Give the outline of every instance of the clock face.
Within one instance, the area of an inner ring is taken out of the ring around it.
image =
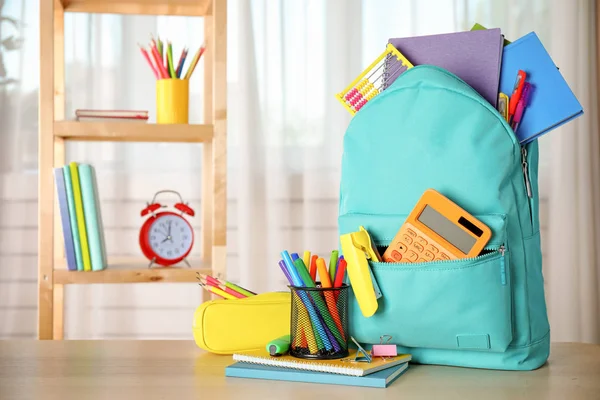
[[[153,252],[158,256],[164,259],[169,260],[180,258],[192,247],[193,233],[191,227],[183,218],[176,215],[167,214],[159,217],[150,225],[148,242]]]

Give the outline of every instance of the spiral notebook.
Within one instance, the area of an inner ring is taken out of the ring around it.
[[[280,367],[307,371],[322,372],[353,376],[363,376],[410,361],[412,358],[410,354],[400,354],[395,357],[374,357],[370,363],[353,361],[356,354],[356,350],[350,350],[348,357],[342,359],[324,360],[314,360],[302,359],[287,355],[276,357],[271,356],[264,348],[260,350],[233,354],[233,359],[236,361],[263,365],[275,367]]]
[[[301,371],[285,368],[279,368],[262,365],[238,362],[225,368],[225,377],[260,379],[286,381],[353,386],[357,386],[379,388],[386,388],[405,372],[409,367],[409,363],[404,363],[364,376],[351,376],[309,371]]]

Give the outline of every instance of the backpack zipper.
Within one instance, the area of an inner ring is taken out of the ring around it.
[[[527,150],[523,145],[521,148],[522,162],[522,166],[525,182],[528,197],[532,199],[532,192],[531,185],[528,172],[527,154]]]
[[[505,259],[504,254],[505,256],[505,249],[504,245],[500,245],[499,251],[501,255],[500,264],[501,282],[503,286],[506,285],[506,274]]]
[[[505,246],[506,245],[502,244],[499,246],[492,246],[492,245],[484,247],[483,251],[489,251],[489,253],[481,254],[474,257],[459,258],[455,259],[445,260],[439,260],[416,263],[401,262],[369,261],[376,265],[393,265],[411,267],[415,267],[428,266],[432,264],[448,264],[464,262],[473,262],[478,261],[496,256],[499,253],[502,257],[502,264],[501,268],[504,268],[503,264],[504,260]]]

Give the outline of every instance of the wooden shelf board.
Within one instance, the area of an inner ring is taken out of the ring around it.
[[[101,271],[68,271],[64,265],[64,261],[57,262],[57,266],[53,273],[54,277],[54,284],[69,284],[126,283],[146,283],[169,282],[184,283],[197,282],[196,274],[198,272],[202,274],[211,274],[211,268],[203,264],[198,260],[189,260],[191,267],[190,269],[184,262],[171,267],[164,267],[155,265],[151,268],[148,268],[149,261],[139,258],[119,258],[110,260],[106,269]]]
[[[149,142],[173,142],[204,143],[212,141],[214,132],[213,125],[207,124],[160,124],[129,122],[89,122],[67,121],[56,121],[54,124],[54,135],[68,140],[91,141]]]
[[[65,12],[99,13],[122,14],[155,15],[196,16],[205,16],[211,14],[212,7],[212,0],[60,0]]]

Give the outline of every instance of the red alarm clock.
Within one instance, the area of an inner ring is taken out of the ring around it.
[[[142,252],[150,261],[149,268],[155,263],[164,266],[171,266],[184,260],[189,267],[189,264],[186,259],[192,248],[194,241],[194,233],[192,227],[183,214],[194,216],[195,212],[185,203],[178,192],[171,190],[164,190],[156,193],[151,201],[141,212],[141,217],[150,216],[143,224],[140,231],[139,241]],[[180,201],[172,206],[178,212],[170,211],[156,211],[160,209],[168,207],[156,202],[156,198],[159,194],[168,192],[175,193],[179,197]]]

